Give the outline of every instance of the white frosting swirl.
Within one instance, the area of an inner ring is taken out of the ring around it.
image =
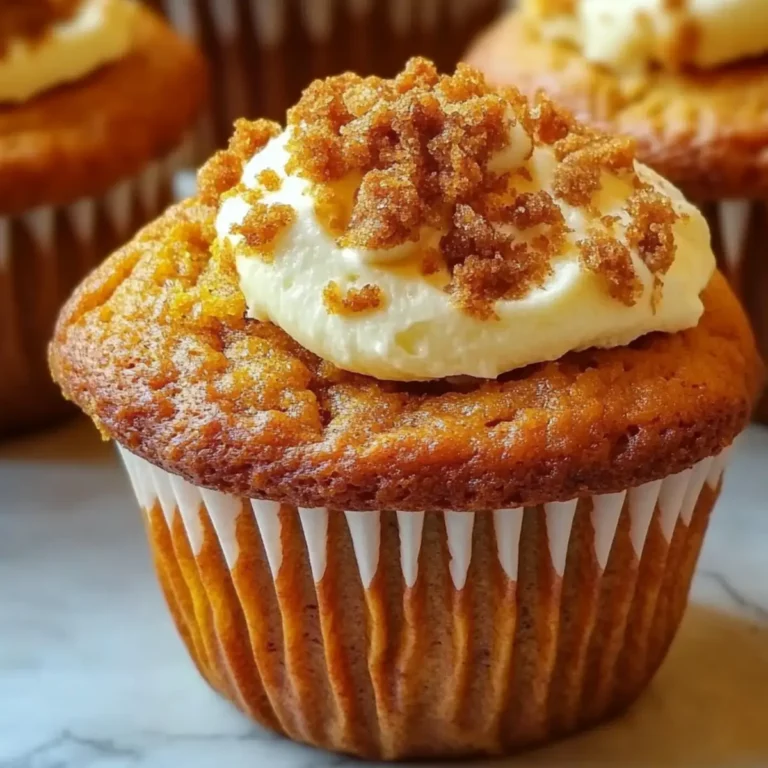
[[[768,3],[763,0],[681,0],[675,4],[667,0],[575,0],[573,13],[549,12],[546,0],[528,0],[525,10],[534,15],[546,36],[575,43],[589,60],[620,71],[644,69],[655,63],[674,66],[687,65],[709,68],[759,55],[768,51]]]
[[[636,252],[631,255],[644,289],[637,303],[630,307],[611,297],[600,277],[582,267],[576,242],[587,237],[587,228],[606,225],[587,220],[585,210],[560,203],[570,233],[563,253],[553,261],[553,275],[544,285],[518,300],[500,300],[493,305],[498,319],[480,320],[459,309],[444,290],[448,274],[425,277],[418,269],[397,266],[419,249],[438,242],[441,232],[425,232],[420,243],[409,243],[387,252],[340,247],[318,220],[310,181],[285,173],[289,130],[273,140],[246,165],[242,180],[247,187],[257,188],[257,176],[265,169],[276,170],[283,180],[279,191],[265,193],[261,202],[290,204],[297,218],[279,240],[272,262],[247,253],[232,226],[242,223],[250,208],[241,195],[223,201],[216,223],[218,237],[234,244],[241,286],[247,301],[249,316],[277,324],[304,347],[341,368],[382,379],[425,380],[464,375],[490,379],[524,365],[556,359],[573,350],[624,345],[651,331],[676,331],[696,325],[703,311],[700,294],[712,275],[715,264],[706,223],[700,213],[682,197],[681,193],[645,166],[636,165],[640,177],[671,198],[677,213],[684,214],[674,226],[677,252],[654,308],[652,300],[653,277]],[[344,290],[369,284],[379,286],[385,299],[382,308],[357,314],[330,314],[323,301],[323,290],[333,280]],[[592,201],[602,214],[620,217],[611,234],[623,241],[629,219],[625,204],[632,193],[632,183],[604,173],[602,188]],[[532,180],[515,179],[518,192],[552,189],[556,161],[552,148],[541,144],[525,164]],[[520,166],[520,153],[508,149],[493,160],[497,166],[510,169]],[[525,158],[531,139],[517,127],[510,147],[521,147]]]
[[[123,57],[132,45],[136,4],[130,0],[85,0],[72,18],[53,25],[41,39],[32,41],[20,39],[10,41],[5,54],[0,60],[0,102],[23,102],[50,88],[82,78],[105,64]]]

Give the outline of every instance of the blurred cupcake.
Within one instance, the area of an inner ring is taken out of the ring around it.
[[[313,83],[289,115],[287,130],[273,123],[240,121],[229,149],[215,156],[200,173],[200,196],[170,210],[86,280],[62,313],[50,354],[53,374],[66,393],[118,442],[146,520],[159,577],[180,632],[205,679],[257,721],[302,742],[373,759],[505,752],[574,732],[622,711],[651,679],[675,633],[732,441],[748,422],[760,372],[750,328],[726,281],[716,272],[706,222],[679,192],[634,159],[632,143],[587,130],[543,99],[530,106],[517,91],[495,92],[469,67],[442,78],[426,60],[415,60],[393,81],[347,75]]]
[[[200,107],[204,91],[205,75],[201,57],[190,44],[180,39],[158,16],[128,0],[33,0],[0,5],[0,370],[0,435],[42,425],[63,412],[66,406],[47,373],[45,350],[59,309],[78,281],[106,255],[169,204],[169,180]]]
[[[303,88],[313,79],[351,70],[359,73],[392,76],[400,70],[410,55],[427,55],[443,68],[453,68],[471,39],[497,16],[504,0],[197,0],[148,0],[156,8],[163,11],[180,32],[200,42],[212,64],[214,80],[220,85],[212,95],[209,145],[225,146],[235,118],[259,116],[280,120],[299,97]]]
[[[755,329],[761,351],[768,356],[768,262],[763,245],[768,237],[768,59],[768,4],[762,0],[717,0],[668,3],[631,0],[610,3],[585,0],[523,0],[519,11],[508,14],[477,41],[467,58],[497,84],[514,83],[530,95],[542,88],[586,122],[636,137],[639,157],[677,185],[700,205],[710,224],[718,262],[742,298]],[[758,416],[768,421],[768,392],[758,408]]]

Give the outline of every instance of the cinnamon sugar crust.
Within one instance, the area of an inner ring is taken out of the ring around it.
[[[768,58],[722,67],[708,72],[652,70],[643,77],[621,78],[605,68],[589,63],[574,47],[541,39],[517,12],[506,15],[474,44],[465,59],[484,71],[490,81],[501,86],[512,83],[529,95],[543,89],[559,103],[572,110],[579,119],[600,128],[635,137],[639,159],[681,187],[687,195],[700,199],[766,197],[768,188]]]
[[[344,372],[310,354],[274,325],[245,319],[245,306],[231,252],[212,247],[214,207],[192,200],[171,210],[103,264],[78,290],[62,312],[50,353],[51,370],[67,396],[91,416],[104,433],[151,462],[198,485],[253,498],[265,498],[309,508],[416,510],[499,509],[622,490],[677,472],[723,450],[746,425],[762,375],[749,325],[724,279],[716,274],[703,296],[706,311],[698,327],[677,334],[652,334],[626,347],[570,354],[557,361],[516,371],[489,382],[469,379],[419,384],[383,382]]]
[[[193,45],[179,37],[155,13],[139,7],[136,13],[136,33],[134,47],[128,55],[77,82],[52,89],[20,105],[0,106],[0,214],[16,214],[38,206],[64,205],[80,198],[99,195],[121,180],[133,177],[152,161],[162,157],[176,147],[191,128],[205,96],[207,79],[204,61]]]
[[[618,175],[642,189],[635,167],[635,142],[588,129],[543,95],[529,101],[513,88],[499,90],[489,86],[478,71],[460,64],[454,75],[439,76],[432,62],[416,58],[393,80],[347,74],[312,83],[288,116],[290,134],[286,172],[300,175],[314,184],[317,216],[341,247],[387,250],[419,241],[425,228],[444,232],[439,247],[440,260],[430,257],[426,273],[442,261],[450,274],[446,289],[459,309],[480,320],[496,320],[495,302],[522,298],[552,275],[552,261],[564,252],[568,230],[560,205],[564,203],[593,212],[593,198],[601,188],[604,174]],[[246,222],[232,231],[243,236],[252,253],[271,261],[278,236],[294,221],[285,205],[260,203],[261,190],[277,183],[272,176],[253,191],[239,183],[244,165],[280,131],[274,123],[239,121],[229,149],[216,155],[200,172],[201,199],[215,205],[229,194],[240,194],[251,206]],[[645,263],[658,279],[674,259],[675,245],[671,227],[677,217],[666,199],[649,191],[643,199],[644,221],[664,222],[665,230],[653,243],[660,253]],[[538,145],[552,145],[559,160],[552,195],[544,191],[520,194],[515,190],[516,174]],[[591,249],[590,269],[604,271],[611,296],[636,302],[638,278],[630,261],[623,271],[599,260],[605,248]],[[358,295],[346,303],[336,287],[326,289],[326,306],[340,313],[362,304]],[[510,168],[495,170],[494,157],[508,150],[521,159]],[[518,234],[538,227],[529,239]],[[344,181],[360,179],[354,189]],[[373,308],[367,295],[365,309]]]

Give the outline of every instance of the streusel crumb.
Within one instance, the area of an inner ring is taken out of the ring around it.
[[[529,103],[515,88],[493,89],[475,69],[460,64],[453,76],[439,75],[431,62],[416,58],[393,80],[347,74],[312,83],[289,114],[288,162],[284,171],[311,181],[317,218],[339,246],[378,251],[420,242],[426,231],[444,232],[436,252],[419,255],[418,268],[423,276],[447,269],[446,290],[461,310],[479,319],[495,319],[494,303],[501,299],[516,299],[543,285],[553,272],[552,262],[570,246],[563,204],[580,209],[595,231],[578,245],[585,268],[603,275],[609,295],[629,305],[636,301],[640,284],[629,250],[635,247],[657,281],[674,259],[673,226],[677,218],[668,200],[643,184],[635,169],[635,143],[629,138],[607,136],[582,124],[542,94]],[[280,131],[275,123],[238,121],[230,149],[213,157],[200,174],[201,197],[210,204],[238,190],[243,164]],[[279,169],[262,171],[257,178],[259,192],[242,193],[252,210],[237,231],[260,258],[272,258],[275,242],[297,215],[288,205],[265,205],[260,195],[280,188]],[[620,217],[601,215],[598,195],[606,175],[619,176],[635,191],[626,208],[633,220],[624,244],[614,237]],[[517,191],[535,180],[528,162],[534,147],[551,147],[557,161],[551,190]],[[380,299],[371,286],[344,296],[333,283],[325,291],[326,304],[338,312],[368,311]],[[517,158],[517,163],[497,162],[506,157]]]
[[[331,314],[347,315],[373,311],[383,306],[383,296],[380,288],[375,285],[367,284],[360,288],[349,288],[344,294],[336,282],[330,281],[323,290],[323,300],[327,311]]]
[[[612,297],[628,306],[634,305],[642,291],[642,285],[633,266],[630,252],[627,246],[615,238],[600,232],[590,232],[588,238],[578,242],[582,264],[590,271],[601,277],[605,282]]]

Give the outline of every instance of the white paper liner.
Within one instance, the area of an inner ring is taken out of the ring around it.
[[[388,0],[388,17],[393,30],[405,36],[415,29],[430,31],[436,29],[442,14],[458,28],[473,14],[498,4],[496,0]],[[320,43],[326,42],[333,36],[333,20],[340,13],[346,13],[357,19],[364,19],[373,13],[378,0],[298,0],[299,18],[312,39]],[[262,45],[273,46],[283,42],[291,12],[290,3],[285,0],[246,0],[256,40]],[[161,0],[160,5],[168,18],[179,32],[190,37],[199,37],[202,24],[196,3],[186,0]],[[224,41],[230,41],[238,35],[239,25],[238,9],[245,0],[208,0],[208,7],[217,35]],[[504,0],[509,6],[510,0]]]
[[[66,407],[48,372],[46,350],[60,306],[82,278],[113,250],[129,239],[136,229],[157,216],[171,200],[169,194],[173,175],[189,161],[190,142],[188,138],[166,157],[149,164],[135,177],[121,181],[98,196],[82,198],[64,206],[40,206],[15,215],[0,216],[0,371],[0,434],[7,434],[46,424],[66,412]]]
[[[286,110],[297,100],[302,89],[315,79],[351,70],[365,74],[394,75],[411,55],[425,55],[436,60],[441,68],[452,69],[473,37],[505,7],[507,0],[199,0],[150,0],[180,33],[202,46],[211,64],[215,88],[207,116],[200,126],[197,158],[201,160],[216,146],[222,146],[230,138],[232,122],[239,117],[266,117],[283,122]]]
[[[0,270],[8,267],[12,258],[10,236],[11,227],[18,220],[42,252],[50,253],[56,249],[56,219],[63,211],[82,245],[87,246],[96,236],[97,214],[100,207],[104,207],[114,232],[120,238],[127,238],[132,234],[129,229],[136,200],[150,216],[156,214],[162,187],[171,183],[175,173],[189,164],[192,138],[188,137],[180,146],[163,159],[150,163],[139,175],[116,184],[99,197],[82,198],[66,206],[50,206],[34,208],[17,216],[0,216]]]
[[[140,506],[148,515],[158,503],[169,527],[177,511],[181,515],[193,554],[199,555],[204,543],[199,513],[204,502],[229,568],[233,570],[238,558],[236,523],[239,515],[253,513],[256,519],[272,575],[276,579],[282,563],[281,527],[278,503],[254,500],[248,504],[236,497],[198,488],[119,448]],[[630,518],[630,536],[637,559],[641,559],[653,514],[657,509],[660,527],[667,544],[671,543],[677,525],[689,526],[696,502],[705,487],[716,490],[728,459],[727,450],[680,473],[623,492],[591,497],[594,554],[601,572],[607,567],[620,515],[626,504]],[[379,567],[381,524],[379,512],[345,512],[363,587],[369,588]],[[482,513],[446,511],[444,515],[446,539],[450,557],[449,570],[454,587],[460,591],[465,587],[471,560],[475,516]],[[553,569],[560,578],[564,575],[570,538],[578,500],[544,504],[548,544]],[[524,516],[529,510],[521,509],[498,510],[493,515],[499,563],[509,580],[516,581],[519,557],[518,546]],[[327,566],[328,510],[324,509],[298,509],[314,581],[321,583]],[[398,512],[397,516],[400,542],[400,562],[405,583],[410,589],[416,584],[424,518],[423,513]]]
[[[768,260],[765,253],[765,244],[768,238],[768,200],[751,199],[734,199],[702,203],[701,208],[710,225],[713,246],[720,270],[725,274],[742,303],[752,324],[760,354],[764,358],[768,358],[768,312],[766,298],[768,287]],[[768,388],[766,388],[756,410],[758,419],[768,424]]]

